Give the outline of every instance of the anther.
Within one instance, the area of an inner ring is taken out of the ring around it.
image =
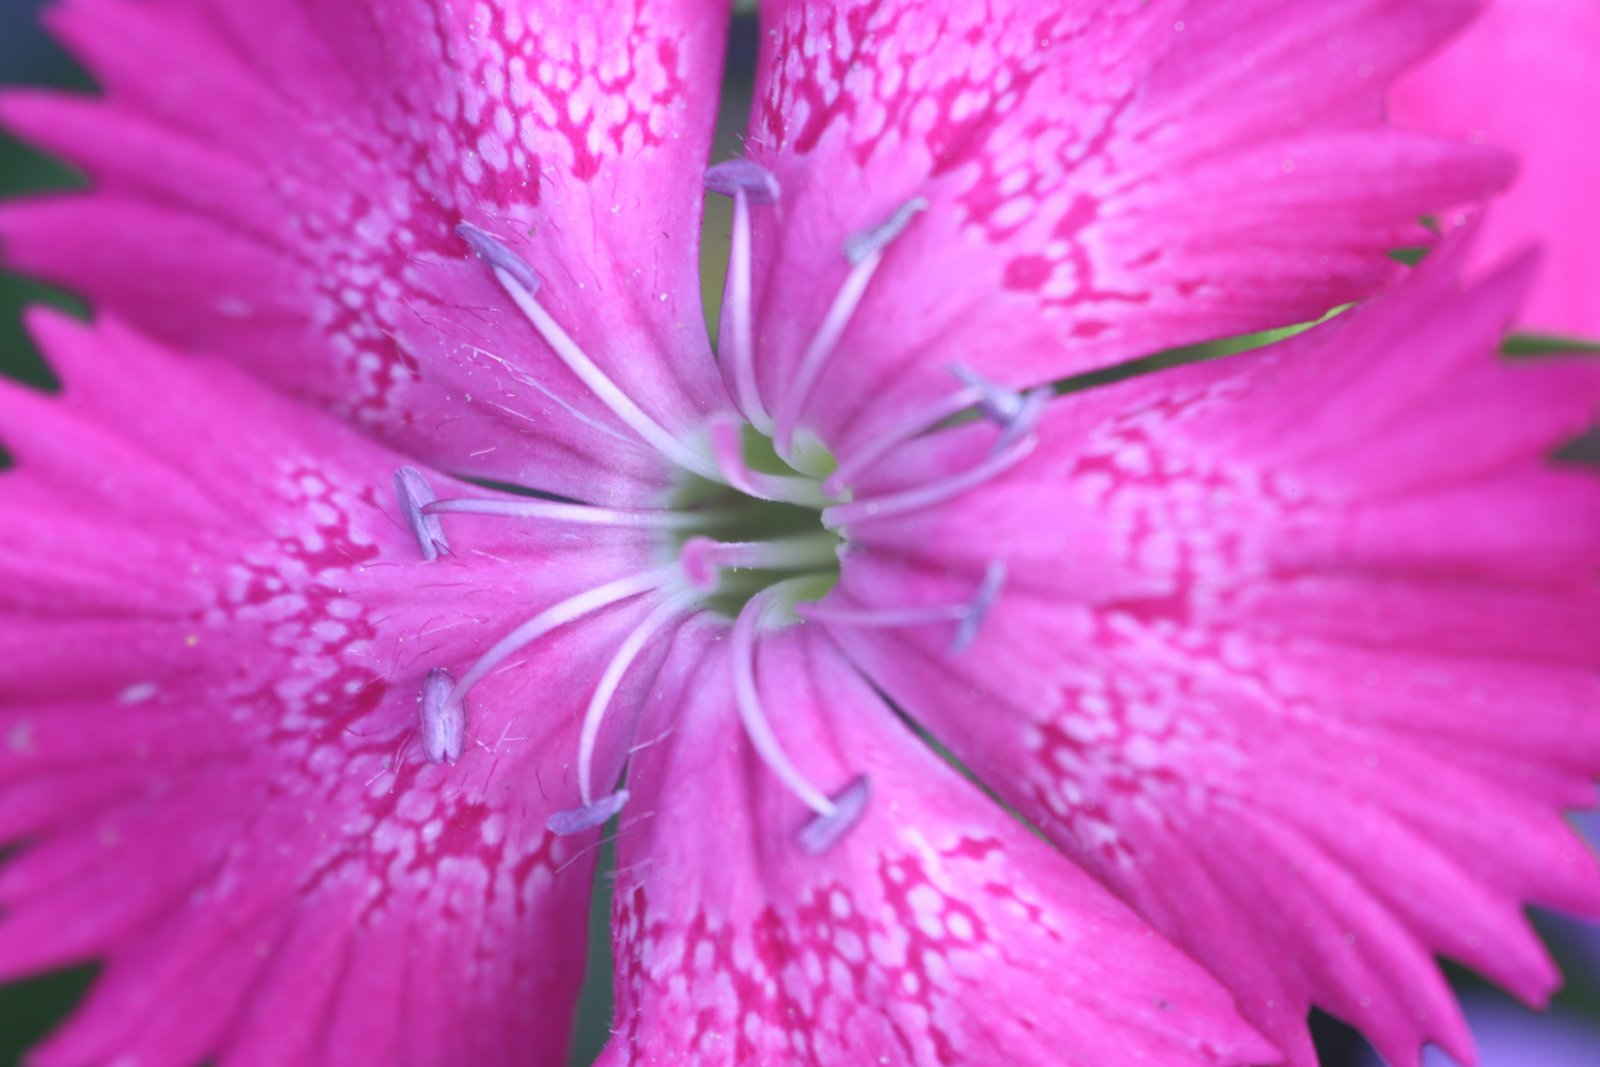
[[[437,499],[433,490],[422,473],[412,467],[401,467],[394,473],[393,483],[398,503],[426,561],[435,561],[441,552],[449,552],[449,544],[440,520],[425,509]]]
[[[436,764],[455,764],[460,757],[464,748],[466,721],[464,704],[449,699],[454,686],[453,679],[443,668],[434,668],[426,675],[419,699],[420,711],[419,731],[423,753],[430,762]]]
[[[765,168],[747,158],[737,158],[718,163],[708,168],[704,175],[704,186],[708,191],[731,197],[746,195],[752,204],[763,205],[775,203],[780,197],[780,186],[775,176]]]
[[[820,855],[830,850],[857,825],[864,814],[870,797],[869,778],[859,776],[832,797],[833,811],[827,814],[817,814],[808,819],[799,832],[798,839],[801,846],[809,855]]]
[[[548,817],[545,825],[553,834],[565,836],[579,833],[602,825],[621,810],[630,798],[629,790],[621,789],[588,805],[555,813]]]
[[[904,232],[914,218],[929,207],[928,201],[921,197],[916,197],[901,205],[882,223],[852,235],[845,240],[842,253],[852,266],[861,264],[870,258],[881,254],[892,242]]]
[[[949,371],[975,393],[977,406],[989,420],[1000,425],[1003,429],[992,449],[997,452],[1031,431],[1037,424],[1055,393],[1048,385],[1022,391],[1012,389],[994,382],[961,365],[951,365]]]
[[[530,294],[536,293],[540,285],[539,279],[529,264],[494,236],[470,224],[463,222],[456,227],[456,233],[476,253],[494,268],[506,272],[525,290]]]
[[[844,243],[843,254],[851,268],[813,337],[801,357],[792,382],[776,415],[774,443],[780,454],[790,459],[796,424],[816,383],[855,312],[888,246],[904,232],[914,218],[929,206],[925,199],[917,197],[901,205],[883,223],[849,237]]]

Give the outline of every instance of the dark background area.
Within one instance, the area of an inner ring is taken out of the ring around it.
[[[1547,924],[1569,977],[1569,990],[1558,1002],[1558,1012],[1578,1021],[1579,1031],[1563,1045],[1578,1058],[1557,1060],[1525,1047],[1515,1036],[1515,1027],[1530,1028],[1525,1033],[1545,1032],[1536,1021],[1513,1016],[1509,1050],[1490,1048],[1482,1067],[1563,1067],[1600,1062],[1600,936],[1568,924]],[[0,1067],[19,1062],[22,1051],[55,1026],[70,1010],[92,978],[94,967],[85,967],[0,988]],[[32,84],[88,89],[88,80],[38,27],[35,16],[41,0],[0,0],[0,85]],[[0,374],[49,389],[52,379],[19,324],[22,308],[40,302],[76,307],[69,297],[22,278],[0,273]],[[609,966],[606,929],[609,898],[603,874],[596,893],[596,912],[591,922],[594,968],[585,990],[575,1063],[588,1063],[604,1040],[609,1009]],[[0,196],[21,195],[77,183],[76,176],[0,132]],[[718,159],[738,152],[737,132],[747,108],[756,37],[754,22],[746,17],[736,27],[730,62],[729,96],[724,105],[717,150]],[[1326,1067],[1355,1067],[1366,1055],[1364,1043],[1344,1027],[1320,1018],[1316,1027]],[[708,218],[709,236],[708,295],[715,295],[720,280],[727,224],[724,210]],[[1458,984],[1475,1005],[1506,1002],[1470,977],[1458,974]],[[1505,1024],[1490,1045],[1506,1045]],[[1597,1020],[1586,1039],[1585,1020]]]

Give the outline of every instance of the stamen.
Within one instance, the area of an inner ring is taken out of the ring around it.
[[[435,500],[421,508],[425,516],[455,513],[481,514],[580,524],[632,528],[694,529],[713,525],[731,515],[725,511],[683,512],[640,509],[616,509],[540,500],[516,500],[462,497]]]
[[[796,571],[829,568],[836,564],[839,540],[836,536],[820,532],[756,542],[721,542],[705,537],[691,537],[680,550],[680,562],[691,583],[702,590],[715,586],[719,570],[756,569],[780,571]]]
[[[720,335],[724,341],[738,406],[747,419],[764,433],[770,434],[773,422],[760,397],[755,375],[754,354],[750,206],[775,203],[779,197],[779,185],[774,175],[748,159],[736,159],[715,165],[706,172],[704,181],[707,190],[733,197],[733,214],[729,261],[725,283],[723,320]]]
[[[437,500],[433,490],[421,472],[412,467],[401,467],[394,473],[393,484],[399,505],[426,561],[435,561],[441,552],[449,552],[449,544],[440,521],[426,511],[427,506]]]
[[[991,562],[986,570],[985,577],[962,620],[951,646],[951,656],[958,656],[968,649],[975,641],[983,624],[998,598],[1006,578],[1007,570],[1004,561],[997,560]]]
[[[655,422],[594,363],[539,303],[535,297],[538,279],[529,265],[495,237],[465,222],[456,227],[457,234],[489,263],[496,278],[535,329],[567,367],[620,419],[667,458],[681,467],[714,481],[721,481],[714,465]]]
[[[774,441],[780,455],[790,459],[796,424],[814,386],[860,302],[890,243],[904,231],[915,216],[929,207],[927,201],[919,196],[902,205],[884,223],[846,239],[843,252],[851,268],[828,310],[821,325],[802,355],[794,379],[777,412]]]
[[[564,836],[580,833],[603,824],[623,808],[630,797],[628,789],[620,789],[589,805],[552,814],[546,821],[547,828],[554,834]]]
[[[620,644],[602,675],[587,707],[581,730],[578,753],[578,780],[580,796],[585,809],[596,804],[592,796],[592,765],[599,732],[606,711],[627,671],[645,646],[662,628],[680,617],[700,597],[698,592],[684,592],[666,599],[631,631]]]
[[[869,780],[864,776],[858,776],[832,798],[834,810],[830,815],[814,815],[801,829],[798,836],[801,847],[810,855],[819,855],[829,850],[847,835],[864,815],[870,795]]]
[[[858,265],[872,257],[879,256],[897,238],[902,234],[916,216],[928,208],[928,201],[921,197],[915,197],[900,206],[883,223],[848,237],[844,243],[843,251],[848,263]]]
[[[983,580],[971,600],[964,603],[895,608],[858,608],[818,603],[798,604],[794,610],[804,618],[826,624],[850,627],[893,628],[955,622],[960,623],[950,648],[951,655],[959,655],[972,645],[984,620],[998,597],[1006,576],[1006,564],[997,560],[987,566]]]
[[[766,719],[756,686],[754,640],[757,629],[778,595],[784,590],[784,584],[769,588],[751,598],[741,611],[734,624],[730,647],[736,703],[745,734],[762,762],[787,789],[818,816],[827,819],[842,819],[846,815],[837,804],[809,781],[783,750]]]
[[[1053,390],[1047,386],[1025,391],[1018,391],[996,383],[961,365],[952,365],[948,370],[965,384],[957,391],[928,405],[841,460],[839,467],[823,483],[823,492],[834,499],[840,499],[848,487],[898,446],[937,427],[941,423],[976,405],[987,418],[1003,427],[991,451],[998,451],[1032,430],[1053,397]]]
[[[924,433],[978,403],[980,398],[976,389],[964,387],[926,406],[841,460],[837,469],[822,484],[824,493],[835,500],[841,498],[848,487],[896,447]]]
[[[813,479],[754,471],[745,461],[742,424],[725,417],[711,419],[708,428],[713,457],[726,483],[741,492],[762,499],[821,509],[832,502]]]
[[[540,286],[540,280],[529,264],[496,237],[473,225],[463,222],[456,227],[456,232],[471,249],[495,269],[507,273],[530,295],[535,294]]]
[[[466,720],[464,704],[449,699],[453,686],[452,677],[442,668],[433,668],[427,674],[419,697],[420,713],[420,738],[425,757],[433,764],[455,764],[460,757],[464,747]]]
[[[822,522],[826,528],[838,530],[851,523],[865,519],[883,519],[931,507],[971,490],[1001,475],[1023,460],[1037,447],[1038,439],[1030,435],[1012,443],[971,468],[919,487],[877,498],[871,498],[826,508],[822,513]]]
[[[477,682],[519,650],[545,634],[569,622],[615,603],[664,586],[681,579],[681,569],[674,564],[621,578],[572,597],[545,610],[518,627],[486,651],[454,687],[449,698],[452,703],[459,703]]]

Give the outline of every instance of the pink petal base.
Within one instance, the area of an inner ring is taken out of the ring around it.
[[[820,632],[806,626],[765,635],[758,648],[758,688],[783,742],[802,768],[830,793],[865,771],[872,794],[862,820],[823,856],[808,856],[796,839],[810,814],[759,765],[742,739],[726,676],[727,649],[709,628],[687,634],[662,673],[660,742],[642,751],[629,786],[636,792],[620,828],[616,913],[618,1018],[602,1064],[992,1064],[1001,1049],[1007,1063],[1254,1064],[1273,1059],[1206,975],[1150,933],[1134,916],[953,773],[899,725]]]

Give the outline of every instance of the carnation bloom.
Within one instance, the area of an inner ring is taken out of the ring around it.
[[[726,10],[697,0],[449,5],[421,0],[313,0],[266,10],[217,0],[74,0],[54,22],[105,85],[103,98],[10,94],[4,121],[87,169],[92,190],[0,210],[6,262],[83,290],[104,314],[93,328],[35,317],[64,394],[0,393],[9,446],[0,573],[0,835],[27,843],[0,873],[0,974],[108,959],[86,1007],[36,1054],[39,1063],[561,1063],[582,967],[584,914],[601,825],[616,822],[616,1028],[603,1063],[1314,1064],[1304,1018],[1313,1002],[1359,1025],[1394,1063],[1414,1063],[1425,1039],[1466,1056],[1470,1039],[1432,953],[1446,952],[1536,1002],[1557,977],[1519,910],[1528,901],[1593,913],[1600,882],[1560,809],[1587,803],[1600,758],[1596,697],[1600,482],[1544,463],[1594,413],[1600,371],[1578,361],[1507,367],[1492,358],[1532,271],[1527,260],[1464,284],[1460,236],[1407,276],[1385,253],[1433,239],[1415,219],[1483,198],[1508,177],[1496,151],[1389,130],[1377,118],[1384,88],[1466,15],[1445,0],[1197,3],[768,3],[748,156],[706,168]],[[1376,300],[1269,350],[1062,395],[1051,383],[1188,342],[1304,321],[1388,287]],[[732,254],[717,355],[702,331],[695,244],[702,187],[733,198]],[[929,749],[931,735],[1013,809],[1009,813]]]

